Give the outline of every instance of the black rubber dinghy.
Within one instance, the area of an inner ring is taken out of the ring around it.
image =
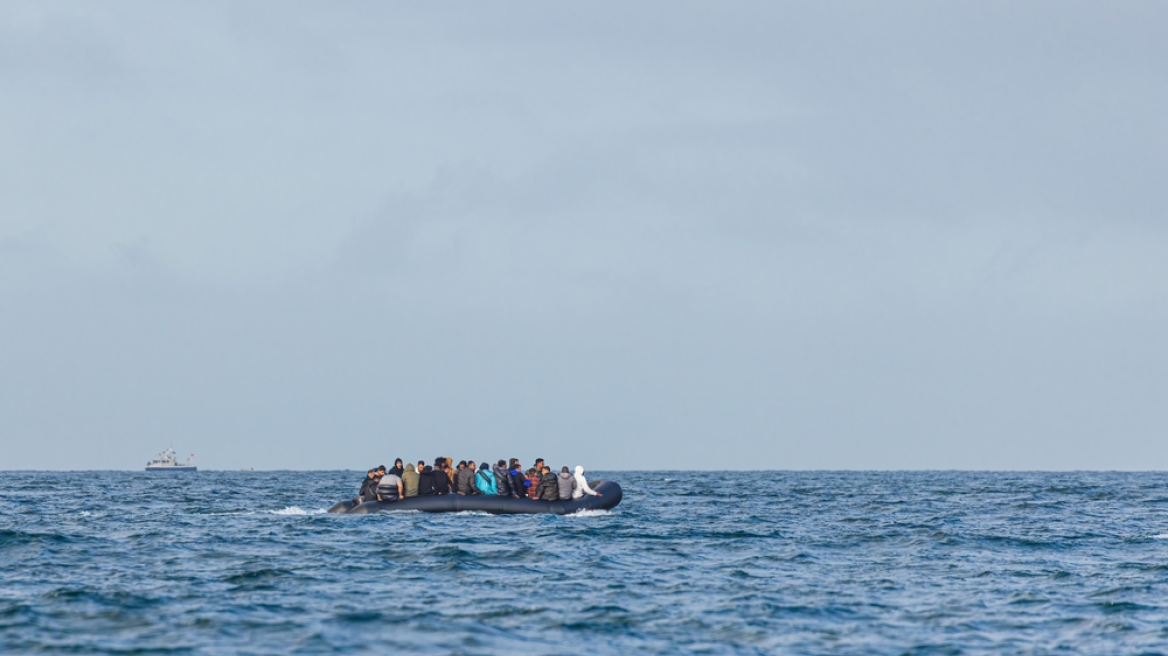
[[[620,485],[612,481],[601,480],[588,485],[603,496],[586,495],[579,499],[567,501],[545,501],[496,496],[450,494],[446,495],[402,498],[396,501],[371,501],[358,504],[353,500],[342,501],[330,508],[329,513],[350,514],[368,514],[382,511],[413,510],[428,512],[453,512],[476,511],[498,514],[539,514],[544,513],[565,515],[584,510],[608,510],[618,505],[622,499],[623,493]]]

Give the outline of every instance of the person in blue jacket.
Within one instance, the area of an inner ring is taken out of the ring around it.
[[[524,473],[518,459],[512,459],[509,474],[509,478],[511,485],[512,496],[515,498],[528,498],[527,489],[531,484]]]
[[[498,487],[494,476],[488,462],[483,462],[476,473],[474,481],[475,487],[479,490],[481,494],[494,496],[498,494]]]

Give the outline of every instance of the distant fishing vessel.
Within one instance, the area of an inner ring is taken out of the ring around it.
[[[190,454],[185,464],[180,464],[176,459],[175,449],[171,448],[161,453],[156,459],[149,462],[146,467],[146,471],[162,471],[191,472],[197,471],[197,468],[192,461],[194,454]]]

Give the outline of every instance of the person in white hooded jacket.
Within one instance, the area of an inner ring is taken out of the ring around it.
[[[582,498],[584,494],[595,496],[603,496],[602,494],[590,488],[587,481],[584,476],[584,467],[577,465],[575,468],[575,474],[576,486],[572,493],[572,498],[577,499]]]

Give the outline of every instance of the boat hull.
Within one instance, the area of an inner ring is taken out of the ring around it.
[[[493,514],[557,514],[564,515],[586,510],[608,510],[618,505],[624,494],[619,484],[612,481],[602,480],[589,485],[603,496],[598,497],[587,495],[579,499],[567,501],[544,501],[495,496],[454,494],[418,497],[409,497],[395,501],[372,501],[361,503],[350,500],[337,503],[328,512],[336,514],[368,514],[385,511],[415,510],[425,512],[485,512]]]
[[[172,472],[192,472],[197,471],[197,466],[147,466],[144,470],[155,472],[161,471]]]

